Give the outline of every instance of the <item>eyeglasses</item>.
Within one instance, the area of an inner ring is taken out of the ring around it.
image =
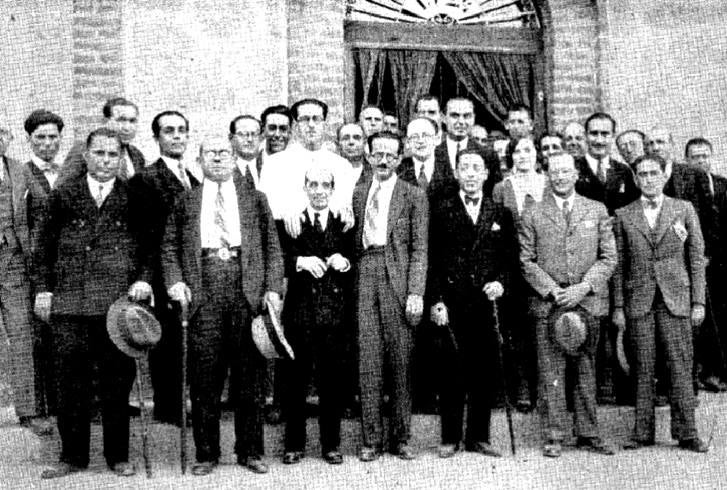
[[[216,157],[214,156],[218,156],[223,159],[225,158],[229,158],[231,155],[231,151],[226,149],[222,149],[224,150],[206,150],[202,153],[205,158],[210,159]]]
[[[307,124],[311,122],[318,124],[323,122],[324,118],[323,117],[318,115],[313,115],[315,116],[299,116],[296,121],[303,124]]]
[[[333,187],[333,183],[331,182],[322,182],[320,183],[316,181],[310,181],[306,183],[307,187],[313,190],[317,190],[318,188],[322,188],[323,190],[328,191],[332,189]]]
[[[289,126],[284,124],[279,125],[273,124],[268,124],[265,129],[269,132],[288,132],[289,130]]]
[[[254,132],[236,132],[235,135],[236,136],[242,139],[254,139],[258,137],[260,133]]]
[[[407,136],[407,139],[413,141],[427,140],[432,138],[435,136],[432,134],[413,134]]]
[[[398,154],[393,154],[378,152],[374,153],[372,153],[371,156],[375,161],[379,161],[383,160],[389,162],[396,160],[398,158]]]

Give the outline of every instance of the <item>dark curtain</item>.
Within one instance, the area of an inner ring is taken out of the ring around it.
[[[378,89],[376,93],[381,95],[384,79],[384,71],[386,59],[386,54],[384,50],[378,49],[365,49],[361,48],[353,52],[354,58],[354,62],[358,64],[363,92],[363,98],[360,106],[356,108],[356,113],[360,112],[361,108],[368,103],[370,91],[374,82],[374,77],[378,72],[378,76],[375,81]]]
[[[474,52],[443,51],[442,54],[453,69],[458,79],[470,92],[495,118],[504,123],[507,118],[507,108],[516,103],[522,103],[534,109],[534,69],[535,57],[531,55],[501,54]],[[537,119],[541,115],[535,114],[533,119]]]
[[[437,51],[399,50],[388,50],[387,55],[392,76],[395,94],[397,116],[399,120],[401,129],[406,127],[413,112],[417,98],[429,92],[434,74],[437,56]]]

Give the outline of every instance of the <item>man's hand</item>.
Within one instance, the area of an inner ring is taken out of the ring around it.
[[[319,279],[324,275],[328,267],[326,263],[319,258],[315,256],[310,256],[306,257],[298,257],[296,264],[297,268],[309,272],[314,278]]]
[[[284,226],[286,231],[288,235],[295,239],[299,236],[302,230],[302,223],[305,219],[304,213],[298,213],[296,214],[288,215],[283,217]]]
[[[485,284],[483,288],[483,292],[487,295],[488,300],[493,301],[501,297],[504,293],[504,288],[502,284],[498,281],[494,281]]]
[[[692,305],[691,314],[691,322],[694,327],[701,325],[704,320],[705,316],[705,310],[704,305],[698,304]]]
[[[623,308],[615,308],[612,315],[612,322],[617,328],[619,332],[623,332],[626,328],[626,323],[625,316]]]
[[[180,304],[187,305],[191,302],[191,291],[187,285],[182,282],[178,282],[168,289],[169,298],[180,303]]]
[[[446,326],[449,322],[448,315],[448,311],[446,305],[442,302],[438,302],[430,308],[430,319],[435,325],[440,326]]]
[[[343,232],[347,232],[348,230],[352,229],[355,223],[355,220],[352,208],[350,206],[346,206],[339,211],[340,218],[344,225]]]
[[[279,317],[283,306],[283,302],[278,293],[274,291],[267,291],[263,297],[264,305],[270,303],[271,308],[273,309],[275,314]],[[271,314],[274,312],[270,312]]]
[[[150,285],[146,282],[142,281],[137,281],[131,285],[128,292],[128,295],[131,300],[136,302],[146,300],[150,297],[152,293],[152,289]]]
[[[41,292],[36,294],[34,307],[34,311],[37,317],[43,321],[47,323],[50,319],[51,313],[52,297],[52,293],[48,292]]]
[[[334,270],[339,272],[343,272],[347,271],[350,267],[350,262],[344,257],[339,253],[337,253],[330,256],[326,261],[326,265]]]
[[[580,283],[560,290],[555,293],[555,300],[557,305],[566,308],[572,308],[579,304],[583,299],[591,290],[590,285],[586,283]]]
[[[412,326],[418,325],[421,319],[423,312],[423,299],[421,295],[410,294],[407,298],[406,309],[406,315],[407,319]]]

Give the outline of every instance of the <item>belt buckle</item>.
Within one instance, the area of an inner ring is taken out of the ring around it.
[[[228,261],[231,257],[231,253],[229,249],[227,248],[222,248],[218,249],[217,254],[218,258],[223,261]]]

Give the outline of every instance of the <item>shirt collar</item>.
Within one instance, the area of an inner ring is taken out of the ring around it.
[[[105,191],[113,187],[114,183],[115,183],[116,179],[115,177],[110,180],[106,182],[101,182],[97,180],[88,173],[87,174],[87,181],[90,187],[95,190],[102,186]]]
[[[655,201],[657,205],[657,209],[661,207],[664,199],[664,195],[663,193],[658,196],[658,197],[654,199],[650,199],[645,196],[642,195],[640,198],[642,204],[646,206],[646,205],[651,203],[651,202]]]
[[[31,155],[31,160],[35,166],[44,172],[51,170],[58,170],[59,166],[58,162],[54,158],[54,162],[47,162],[34,155]]]
[[[327,207],[321,210],[315,210],[310,205],[305,208],[311,223],[314,223],[314,219],[315,213],[318,213],[322,228],[324,229],[326,228],[329,211],[329,208]]]
[[[553,193],[553,196],[555,200],[556,204],[559,209],[562,209],[564,201],[568,201],[570,211],[571,209],[572,211],[576,193],[574,192],[566,199],[565,199]]]
[[[585,157],[590,166],[597,166],[599,162],[599,160],[592,156],[590,153],[586,152]],[[600,161],[607,169],[610,165],[610,156],[607,155]]]
[[[481,201],[483,196],[483,193],[481,189],[478,193],[473,196],[468,196],[474,199],[478,199],[478,205]],[[468,195],[462,190],[460,190],[459,193],[460,197],[463,202],[465,202],[465,197]]]
[[[397,180],[397,176],[395,172],[390,178],[385,181],[381,182],[374,176],[372,180],[372,186],[379,184],[382,190],[384,189],[388,189],[393,188]]]

